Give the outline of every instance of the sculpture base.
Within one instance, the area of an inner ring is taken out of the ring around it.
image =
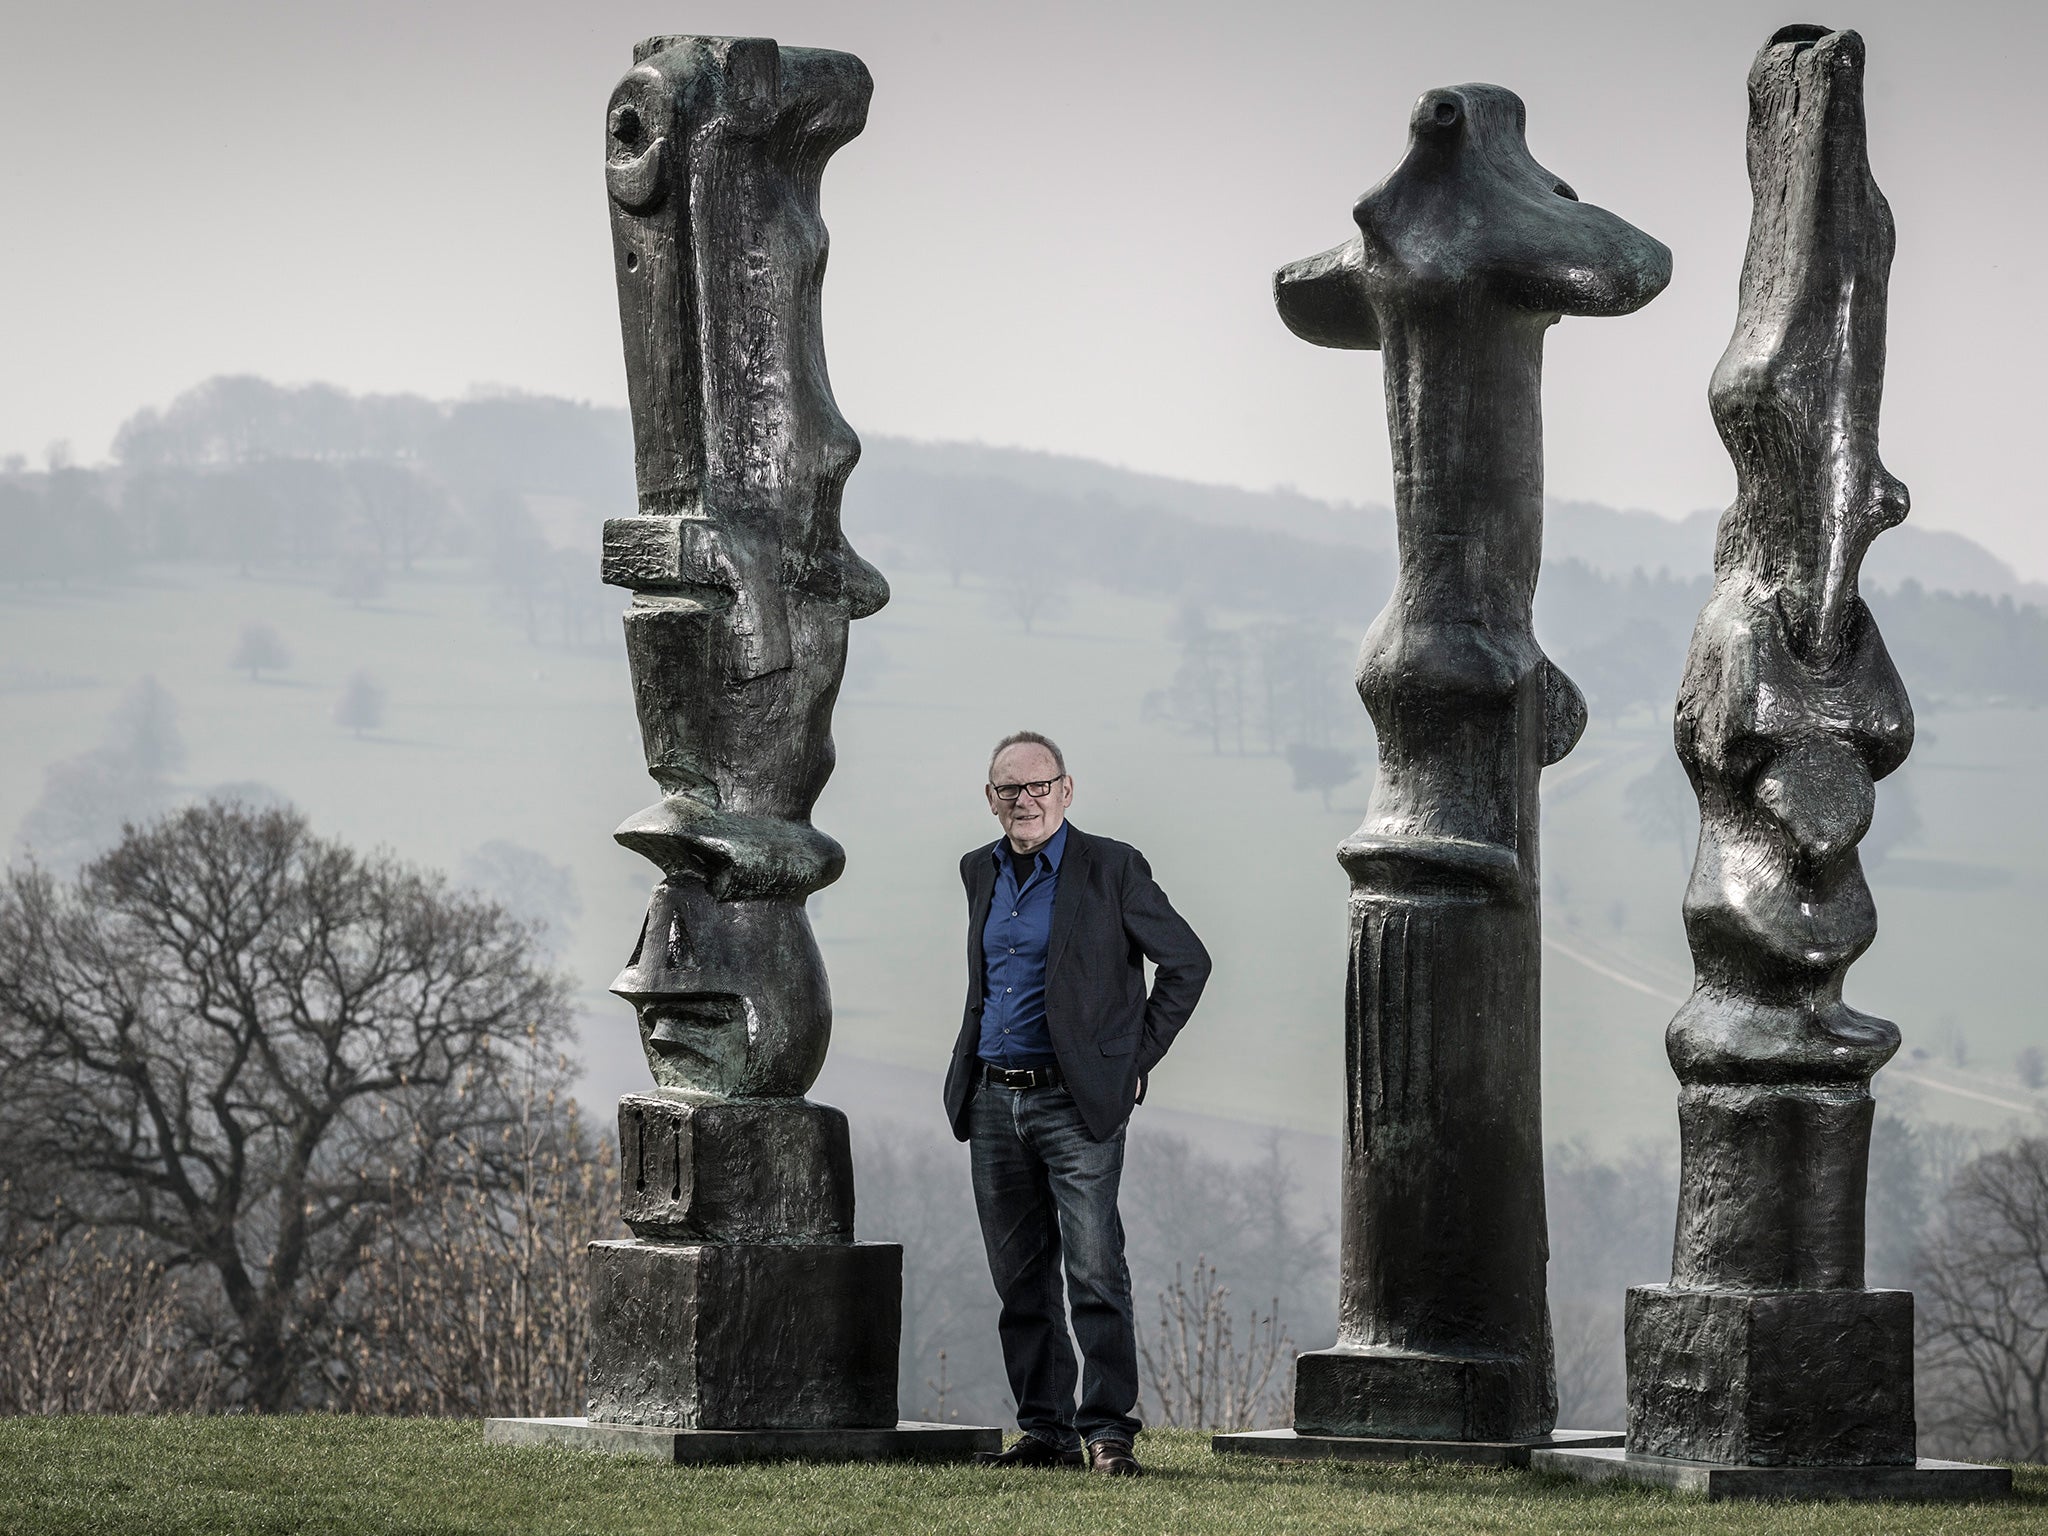
[[[1553,1423],[1542,1414],[1550,1395],[1529,1360],[1502,1356],[1456,1356],[1392,1350],[1338,1347],[1297,1356],[1293,1428],[1303,1436],[1454,1442],[1516,1442],[1540,1440],[1549,1434]]]
[[[847,1243],[853,1237],[854,1185],[846,1117],[839,1109],[797,1098],[748,1101],[694,1099],[680,1094],[637,1094],[619,1100],[622,1218],[637,1237],[665,1243]]]
[[[1755,1292],[1683,1290],[1663,1285],[1630,1288],[1626,1308],[1629,1427],[1627,1450],[1632,1454],[1691,1462],[1760,1467],[1915,1466],[1916,1430],[1913,1411],[1912,1300],[1910,1292],[1878,1290]]]
[[[550,1446],[680,1464],[697,1464],[796,1459],[825,1462],[860,1462],[890,1460],[967,1461],[980,1452],[1001,1450],[1001,1433],[997,1428],[902,1421],[886,1428],[797,1430],[679,1430],[594,1422],[586,1418],[502,1418],[485,1420],[485,1443],[512,1446]]]
[[[1559,1473],[1587,1482],[1626,1481],[1696,1495],[1711,1501],[1742,1499],[1883,1500],[1918,1502],[1956,1502],[2007,1498],[2013,1491],[2010,1468],[1923,1458],[1906,1465],[1856,1466],[1750,1466],[1645,1456],[1619,1449],[1539,1449],[1532,1453],[1529,1465],[1533,1471]]]
[[[656,1244],[631,1240],[592,1243],[589,1419],[605,1427],[642,1426],[669,1430],[887,1430],[896,1425],[901,1288],[901,1248],[892,1244]]]
[[[1420,1459],[1503,1468],[1529,1467],[1533,1451],[1555,1448],[1622,1447],[1624,1436],[1618,1432],[1560,1430],[1542,1438],[1520,1441],[1446,1441],[1302,1434],[1292,1429],[1223,1433],[1212,1437],[1213,1453],[1247,1455],[1282,1461],[1339,1460],[1378,1463],[1394,1463]]]

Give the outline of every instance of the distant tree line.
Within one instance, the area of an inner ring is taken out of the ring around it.
[[[1214,753],[1286,755],[1299,788],[1326,792],[1356,773],[1365,727],[1350,684],[1358,643],[1392,592],[1396,562],[1390,549],[1334,544],[1194,520],[1165,505],[1145,505],[988,477],[923,472],[892,463],[854,477],[847,490],[848,523],[881,562],[923,567],[986,586],[998,607],[1028,632],[1059,613],[1059,602],[1079,584],[1175,603],[1176,674],[1145,691],[1146,712],[1177,721]],[[1582,690],[1596,719],[1670,710],[1695,621],[1711,587],[1707,575],[1680,578],[1665,571],[1611,577],[1577,558],[1545,562],[1535,601],[1535,630],[1546,649]],[[2048,701],[2048,612],[2004,598],[1928,591],[1908,580],[1897,591],[1866,594],[1887,644],[1921,707],[1986,703],[2035,707]],[[1291,711],[1301,724],[1278,724]]]
[[[593,579],[599,522],[635,505],[630,426],[624,413],[543,397],[504,395],[441,403],[410,395],[353,395],[327,385],[284,388],[253,377],[221,377],[127,420],[114,438],[114,467],[0,471],[0,583],[92,581],[144,560],[194,560],[327,573],[338,595],[360,604],[423,557],[470,559],[499,591],[502,611],[535,642],[581,645],[612,635],[618,601]],[[929,473],[902,466],[899,453],[848,482],[847,525],[872,557],[976,579],[1025,632],[1057,619],[1080,582],[1205,613],[1212,635],[1263,622],[1315,626],[1354,648],[1393,587],[1392,549],[1327,543],[1192,518],[1168,504],[1140,504],[983,474]],[[1537,634],[1602,716],[1668,708],[1708,580],[1638,572],[1620,579],[1570,559],[1546,563],[1536,600]],[[1870,602],[1917,702],[2048,703],[2048,613],[2007,599],[1927,591],[1910,581]],[[589,547],[564,549],[546,538],[534,508],[552,499],[574,504]],[[1209,714],[1188,723],[1218,751],[1234,751],[1238,724]]]
[[[596,550],[601,517],[633,506],[631,443],[622,414],[534,396],[491,397],[444,404],[413,396],[353,396],[326,385],[286,389],[254,378],[221,378],[187,391],[162,412],[143,410],[119,428],[111,469],[88,470],[55,463],[44,472],[0,472],[0,583],[27,584],[89,583],[150,561],[210,561],[242,571],[279,570],[325,577],[338,596],[359,606],[382,596],[388,577],[409,572],[421,559],[455,557],[473,562],[500,593],[500,608],[536,643],[584,645],[614,633],[619,600],[596,580]],[[587,548],[563,548],[544,537],[533,507],[550,497],[589,507]]]

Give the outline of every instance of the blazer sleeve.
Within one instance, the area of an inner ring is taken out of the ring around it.
[[[1172,906],[1142,855],[1133,850],[1124,872],[1121,890],[1123,925],[1128,938],[1157,967],[1146,1008],[1142,1036],[1135,1056],[1139,1074],[1149,1073],[1165,1055],[1196,1006],[1212,969],[1208,952],[1187,922]]]

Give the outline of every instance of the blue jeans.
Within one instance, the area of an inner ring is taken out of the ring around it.
[[[969,1112],[972,1182],[990,1270],[1001,1304],[999,1331],[1020,1429],[1062,1449],[1106,1436],[1131,1441],[1142,1426],[1135,1414],[1139,1393],[1133,1302],[1117,1200],[1124,1154],[1124,1131],[1100,1143],[1092,1139],[1064,1086],[1018,1090],[978,1084]],[[1063,1263],[1074,1338],[1081,1348],[1080,1401],[1075,1409],[1076,1368],[1060,1289]]]

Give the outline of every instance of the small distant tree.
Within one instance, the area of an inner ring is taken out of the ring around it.
[[[1293,787],[1297,790],[1314,790],[1320,793],[1324,810],[1330,810],[1330,791],[1359,777],[1359,764],[1356,755],[1335,748],[1296,742],[1287,747],[1286,756],[1293,773]]]
[[[2040,1090],[2048,1079],[2048,1059],[2038,1047],[2030,1047],[2021,1051],[2016,1059],[2016,1072],[2022,1084],[2030,1090]]]
[[[1878,787],[1875,809],[1870,827],[1858,845],[1860,859],[1868,871],[1878,869],[1899,847],[1917,842],[1923,829],[1912,782],[1906,774],[1895,774]]]
[[[1068,605],[1066,574],[1041,561],[1026,561],[1017,569],[1004,571],[995,578],[1013,615],[1018,619],[1027,635],[1033,633],[1035,624],[1041,620],[1055,618],[1064,613]]]
[[[1674,753],[1660,752],[1654,765],[1628,783],[1623,794],[1624,817],[1635,832],[1648,844],[1665,843],[1675,848],[1682,868],[1691,869],[1698,835],[1698,802],[1683,768]]]
[[[357,607],[383,596],[385,591],[385,580],[381,562],[369,554],[357,554],[345,560],[336,581],[335,594]]]
[[[17,832],[17,845],[47,868],[63,872],[75,870],[116,842],[125,823],[144,821],[166,809],[176,795],[168,777],[184,765],[186,750],[173,697],[152,677],[145,677],[127,692],[109,718],[102,746],[48,765],[43,792],[24,817]]]
[[[253,624],[244,627],[229,663],[234,669],[247,671],[252,681],[258,680],[261,672],[282,670],[290,665],[290,654],[276,629],[269,625]]]
[[[1181,646],[1181,659],[1169,693],[1171,711],[1186,727],[1208,734],[1213,752],[1220,756],[1226,735],[1234,740],[1239,756],[1245,753],[1245,660],[1242,633],[1212,627],[1199,607],[1188,605],[1181,609],[1167,632]]]
[[[553,944],[563,941],[582,909],[573,868],[550,860],[544,854],[506,839],[493,839],[468,852],[459,871],[462,882],[528,925],[537,938]]]
[[[386,699],[385,691],[367,672],[357,671],[350,678],[334,711],[335,722],[359,737],[367,730],[373,730],[382,724]]]
[[[1219,1282],[1217,1269],[1198,1255],[1190,1283],[1177,1265],[1173,1282],[1159,1293],[1160,1319],[1155,1333],[1138,1336],[1141,1369],[1156,1405],[1159,1422],[1181,1428],[1234,1430],[1260,1427],[1286,1415],[1292,1395],[1291,1367],[1295,1351],[1291,1337],[1278,1318],[1278,1298],[1263,1318],[1255,1308],[1247,1314],[1244,1341],[1237,1339],[1228,1304],[1229,1288]]]
[[[121,700],[109,722],[107,749],[121,755],[138,773],[158,778],[184,767],[187,747],[178,725],[176,701],[152,674],[141,679]]]

